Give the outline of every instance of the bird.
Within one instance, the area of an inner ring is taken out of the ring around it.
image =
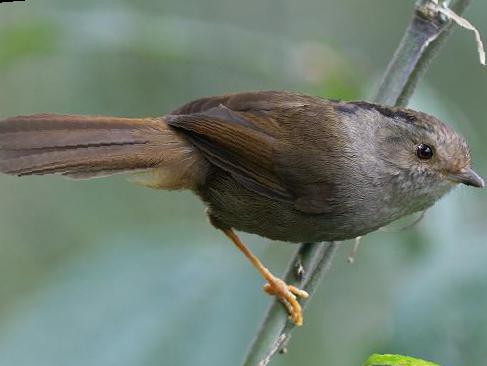
[[[470,150],[464,138],[447,125],[429,114],[405,108],[392,107],[361,101],[341,101],[282,91],[256,91],[235,93],[197,99],[159,117],[134,118],[105,116],[44,114],[11,117],[0,121],[0,173],[19,176],[56,174],[76,179],[87,179],[123,173],[137,184],[156,189],[173,190],[190,190],[204,202],[210,223],[225,234],[249,260],[265,280],[264,291],[281,300],[295,325],[303,324],[302,308],[298,300],[309,296],[305,290],[289,285],[272,273],[241,241],[236,231],[253,233],[269,239],[293,243],[306,242],[338,241],[359,237],[376,230],[404,216],[427,209],[458,184],[484,188],[484,180],[472,169]]]

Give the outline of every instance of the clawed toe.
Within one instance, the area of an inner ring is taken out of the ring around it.
[[[272,296],[276,296],[286,308],[287,311],[294,323],[298,326],[302,325],[303,321],[302,309],[296,297],[302,298],[306,298],[309,296],[307,292],[296,287],[288,284],[282,280],[274,276],[262,263],[242,242],[232,229],[222,229],[225,234],[244,254],[259,271],[268,283],[263,286],[263,290],[268,294]]]
[[[309,294],[305,291],[297,288],[297,287],[287,284],[282,280],[278,278],[271,278],[273,279],[263,286],[263,290],[268,294],[272,296],[276,296],[283,304],[286,308],[288,313],[289,313],[290,317],[297,326],[301,326],[303,323],[303,319],[302,310],[301,306],[297,300],[297,297],[304,298],[309,297]]]

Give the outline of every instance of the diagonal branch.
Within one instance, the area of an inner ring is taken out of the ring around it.
[[[406,105],[418,82],[428,68],[430,62],[445,42],[454,24],[437,9],[437,1],[431,0],[418,0],[415,5],[412,19],[385,73],[374,101],[381,104],[392,105]],[[286,314],[278,300],[274,300],[269,309],[260,328],[247,353],[243,366],[265,366],[269,364],[272,358],[276,353],[285,351],[294,325],[288,321]],[[339,244],[335,242],[325,243],[302,244],[297,252],[291,260],[284,278],[286,282],[306,290],[312,296],[315,292],[322,278],[330,267]],[[470,4],[472,0],[457,0],[451,2],[450,7],[457,15],[461,15]],[[310,299],[309,298],[301,305],[306,306]]]
[[[438,11],[434,11],[436,4],[431,0],[418,0],[415,6],[413,17],[392,59],[389,64],[375,97],[374,101],[381,104],[403,106],[407,104],[419,80],[423,76],[432,60],[450,34],[454,23],[449,20]],[[461,15],[470,4],[472,0],[456,0],[449,6],[456,14]]]

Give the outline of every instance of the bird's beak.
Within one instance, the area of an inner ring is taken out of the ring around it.
[[[463,169],[458,173],[449,174],[449,179],[455,182],[456,183],[463,183],[463,184],[471,186],[480,188],[484,188],[485,184],[483,179],[474,171],[470,168],[468,167]]]

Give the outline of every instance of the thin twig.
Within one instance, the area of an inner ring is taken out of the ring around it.
[[[425,72],[431,60],[449,35],[452,22],[440,12],[430,12],[428,5],[434,0],[418,0],[415,6],[413,17],[385,73],[374,100],[378,103],[393,105],[406,105],[419,79]],[[316,290],[324,275],[330,267],[339,244],[335,242],[325,243],[302,244],[292,259],[284,277],[285,281],[298,287],[303,288],[310,294],[310,298],[302,302],[303,309]],[[268,365],[274,355],[287,346],[294,324],[288,320],[287,314],[278,300],[274,300],[269,309],[260,328],[247,353],[243,366]],[[451,2],[450,7],[457,15],[461,15],[472,0],[458,0]]]
[[[374,100],[378,103],[389,105],[406,106],[416,87],[417,83],[426,71],[430,63],[450,34],[454,23],[438,12],[431,12],[433,1],[429,0],[419,0],[416,4],[412,21],[408,27],[386,71]],[[457,0],[450,3],[450,9],[458,15],[462,14],[470,4],[472,0]]]
[[[335,242],[320,244],[302,244],[290,262],[284,279],[287,283],[304,289],[310,293],[310,297],[300,302],[303,308],[305,308],[322,277],[329,267],[339,244]],[[268,364],[273,356],[284,347],[289,341],[290,333],[294,326],[293,322],[288,321],[288,315],[279,301],[273,301],[256,336],[251,345],[243,366],[259,366]],[[275,348],[278,343],[279,347]]]

